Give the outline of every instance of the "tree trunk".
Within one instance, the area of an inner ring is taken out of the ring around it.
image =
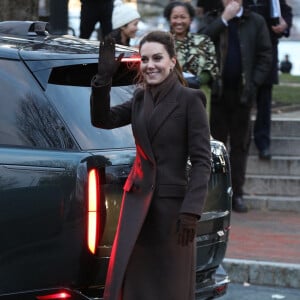
[[[38,20],[38,18],[39,0],[1,0],[0,3],[0,21],[13,20]]]

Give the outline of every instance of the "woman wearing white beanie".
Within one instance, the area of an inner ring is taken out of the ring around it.
[[[140,15],[136,9],[132,5],[123,3],[123,0],[114,0],[114,6],[112,18],[112,24],[113,30],[111,35],[115,40],[117,44],[129,46],[130,44],[130,39],[135,37],[136,33],[138,29],[138,24],[140,17]]]

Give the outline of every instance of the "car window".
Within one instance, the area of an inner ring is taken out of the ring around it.
[[[49,149],[76,149],[77,147],[72,137],[67,130],[63,120],[59,118],[58,114],[49,103],[45,96],[43,91],[34,79],[31,74],[21,61],[0,59],[0,88],[1,92],[0,105],[0,145],[18,146],[34,148]]]
[[[90,116],[90,99],[91,87],[70,85],[54,84],[47,84],[46,94],[53,103],[66,122],[69,128],[82,150],[102,149],[121,148],[134,147],[134,141],[130,125],[110,130],[100,129],[92,126]],[[113,86],[111,92],[111,105],[113,106],[131,99],[135,87],[133,84],[128,86]]]

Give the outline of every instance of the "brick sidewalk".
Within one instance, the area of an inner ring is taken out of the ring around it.
[[[252,210],[245,214],[232,213],[231,222],[231,228],[228,247],[227,246],[226,258],[242,259],[264,261],[300,264],[300,214],[289,212],[265,211]]]

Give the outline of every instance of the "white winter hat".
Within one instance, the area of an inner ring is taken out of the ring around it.
[[[136,19],[140,19],[140,15],[138,12],[134,7],[129,4],[125,4],[122,0],[115,0],[114,2],[114,6],[112,18],[112,23],[113,29],[116,29],[121,27],[131,22]]]

